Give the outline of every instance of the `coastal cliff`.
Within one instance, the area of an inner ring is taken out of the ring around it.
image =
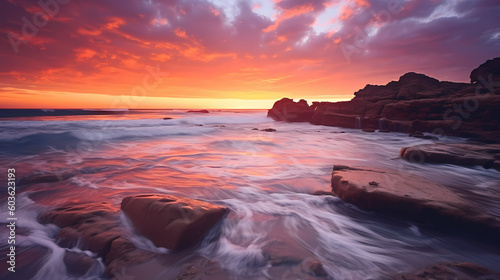
[[[291,99],[284,98],[276,102],[267,116],[279,121],[300,122],[310,122],[310,124],[362,129],[413,133],[417,131],[445,135],[465,137],[488,142],[498,142],[500,138],[500,82],[500,57],[486,61],[470,73],[471,84],[441,81],[425,75],[411,72],[407,73],[400,77],[398,81],[392,81],[385,85],[367,85],[362,89],[354,93],[355,97],[351,101],[333,102],[314,102],[309,106],[305,100],[295,102]]]

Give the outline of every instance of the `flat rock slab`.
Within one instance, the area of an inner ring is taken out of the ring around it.
[[[333,193],[346,202],[353,204],[362,209],[379,212],[390,215],[433,224],[443,227],[456,227],[465,231],[478,233],[490,236],[500,233],[500,222],[498,218],[488,215],[444,186],[430,181],[423,177],[405,172],[386,169],[374,168],[352,167],[336,165],[332,173],[331,185]]]
[[[500,280],[500,274],[479,265],[471,263],[440,263],[432,265],[413,274],[401,274],[394,277],[391,279],[398,280],[447,280],[451,279],[470,280],[484,279],[493,280]]]
[[[402,148],[400,152],[400,157],[411,162],[446,164],[451,164],[463,166],[481,166],[485,168],[494,168],[500,171],[500,144],[451,144],[437,143],[435,144],[425,144]]]
[[[203,201],[177,197],[168,195],[139,195],[124,198],[121,205],[121,210],[127,214],[138,233],[142,234],[149,239],[157,246],[166,248],[175,251],[190,247],[199,243],[208,232],[229,212],[228,208],[211,204]]]

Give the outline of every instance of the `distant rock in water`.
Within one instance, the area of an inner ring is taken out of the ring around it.
[[[430,144],[418,145],[411,147],[402,148],[400,152],[400,157],[411,162],[424,163],[449,164],[465,166],[481,166],[485,168],[494,168],[500,171],[500,144],[483,144],[479,145],[475,144],[451,144],[438,143],[434,144]]]
[[[157,246],[164,247],[171,250],[176,251],[190,247],[199,243],[206,234],[229,212],[228,208],[207,203],[202,201],[166,195],[139,195],[124,198],[121,205],[121,209],[127,214],[137,231],[149,239]]]
[[[444,186],[430,181],[423,177],[412,174],[408,172],[377,168],[351,167],[339,165],[335,165],[332,173],[331,182],[332,192],[346,202],[353,204],[362,209],[431,224],[447,229],[453,228],[457,232],[483,236],[494,239],[497,243],[496,238],[500,232],[500,219],[485,213],[483,209],[478,209],[474,204],[460,197],[451,190]]]
[[[292,99],[287,98],[283,98],[275,103],[272,109],[268,110],[268,116],[278,121],[297,122],[309,122],[314,112],[310,108],[307,102],[303,99],[295,103]]]
[[[191,110],[187,111],[187,113],[209,113],[209,111],[207,110]]]
[[[165,120],[169,120],[174,119],[170,117],[166,117],[162,119]]]
[[[367,85],[362,89],[354,93],[355,97],[351,101],[333,102],[315,102],[309,107],[305,101],[294,102],[290,99],[284,98],[276,102],[267,115],[275,120],[292,122],[299,121],[308,121],[312,124],[362,129],[366,128],[379,130],[411,133],[416,131],[427,132],[437,134],[473,138],[486,142],[500,142],[500,85],[500,58],[495,58],[482,64],[471,72],[471,84],[441,81],[425,75],[412,72],[407,73],[400,77],[398,81],[392,81],[385,85]]]
[[[419,131],[416,131],[411,133],[410,132],[409,137],[419,138],[421,139],[432,140],[439,140],[439,138],[434,136],[429,135],[425,135],[425,134]]]
[[[267,129],[263,129],[260,131],[269,132],[275,132],[278,130],[271,128],[265,128]]]

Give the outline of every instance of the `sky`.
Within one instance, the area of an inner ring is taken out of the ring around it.
[[[492,0],[212,0],[0,0],[0,108],[102,108],[107,109],[132,108],[270,108],[275,101],[284,97],[314,101],[338,101],[351,99],[354,92],[369,84],[385,84],[408,72],[423,73],[441,80],[469,82],[470,71],[487,60],[500,55],[500,1]]]

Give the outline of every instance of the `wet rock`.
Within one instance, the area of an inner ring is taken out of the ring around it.
[[[121,205],[121,209],[130,219],[138,233],[143,235],[152,241],[155,245],[175,251],[181,250],[192,246],[198,244],[207,233],[230,212],[228,208],[207,203],[202,201],[166,195],[139,195],[124,198]]]
[[[263,129],[260,131],[269,132],[275,132],[278,130],[271,128],[265,128],[267,129]]]
[[[72,276],[83,276],[94,266],[98,266],[99,264],[97,260],[90,257],[84,254],[77,253],[69,251],[67,251],[63,259],[67,272]]]
[[[373,133],[375,132],[375,129],[371,128],[365,128],[361,130],[364,132]]]
[[[187,111],[187,113],[209,113],[209,111],[207,110],[191,110]]]
[[[307,122],[312,118],[313,112],[310,107],[306,101],[302,99],[298,102],[294,102],[292,99],[284,98],[274,103],[273,108],[268,111],[268,116],[278,121],[297,122]]]
[[[353,204],[362,209],[431,224],[446,228],[454,228],[461,232],[476,234],[492,237],[500,233],[500,220],[496,217],[486,214],[471,203],[460,197],[454,192],[442,185],[432,182],[425,178],[407,172],[376,168],[352,167],[337,165],[333,169],[331,182],[332,190],[337,196],[346,202]]]
[[[406,160],[414,162],[423,163],[450,164],[465,166],[481,166],[485,168],[498,168],[498,164],[494,162],[500,160],[500,144],[452,144],[436,143],[434,144],[425,144],[402,148],[400,152],[400,157]]]
[[[333,102],[315,102],[310,106],[299,106],[290,99],[283,99],[277,102],[267,115],[277,120],[292,121],[308,121],[312,124],[350,128],[376,128],[386,131],[402,132],[407,133],[417,131],[471,138],[488,143],[500,143],[500,87],[490,86],[484,86],[484,81],[500,82],[500,58],[496,58],[481,65],[471,73],[471,84],[440,81],[422,74],[410,72],[403,75],[396,81],[392,81],[384,85],[367,85],[362,89],[354,93],[355,97],[351,101]],[[286,116],[285,106],[297,106],[296,110],[302,110],[307,117],[294,119]],[[462,108],[470,108],[473,103],[475,108],[468,110]],[[435,139],[423,136],[431,140]],[[308,115],[313,112],[312,116]]]
[[[89,250],[101,257],[106,265],[106,275],[111,276],[125,266],[144,262],[152,258],[156,254],[135,247],[132,242],[125,238],[126,232],[120,225],[119,214],[117,207],[107,203],[81,203],[60,207],[43,214],[38,218],[41,224],[54,224],[60,227],[61,229],[56,238],[56,242],[64,247],[73,247],[77,244],[80,244],[82,250]]]
[[[44,173],[32,174],[21,178],[18,183],[19,186],[26,185],[32,185],[42,183],[48,183],[59,182],[67,180],[77,175],[75,173],[67,172],[62,172],[60,173]]]
[[[495,280],[500,280],[500,274],[479,265],[471,263],[439,263],[426,267],[426,268],[411,274],[401,274],[394,277],[391,279],[398,280],[447,280],[451,279],[470,280],[482,279]]]
[[[208,279],[228,279],[229,277],[223,271],[222,267],[220,263],[216,261],[201,257],[198,257],[190,261],[181,268],[181,272],[173,279],[180,280]]]
[[[162,119],[165,120],[169,120],[174,119],[170,117],[166,117]]]
[[[256,128],[251,129],[254,130],[258,131],[260,129]]]
[[[306,256],[310,255],[310,252],[303,248],[299,246],[294,242],[284,239],[277,239],[272,241],[262,248],[262,254],[268,261],[271,266],[290,265],[295,265],[299,264],[303,261]]]
[[[323,277],[327,277],[328,275],[324,269],[322,263],[318,262],[313,262],[309,264],[309,270],[316,276]]]
[[[434,136],[426,135],[423,133],[419,131],[415,131],[415,132],[409,134],[409,137],[420,138],[420,139],[433,140],[439,140],[439,138]]]

